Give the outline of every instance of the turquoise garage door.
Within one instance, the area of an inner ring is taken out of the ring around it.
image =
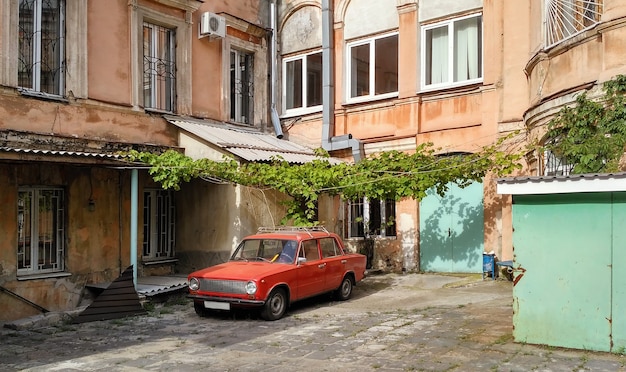
[[[437,195],[434,189],[429,190],[428,196],[420,202],[420,270],[424,272],[449,272],[482,273],[482,256],[484,248],[484,227],[483,188],[482,183],[474,183],[463,189],[454,184],[448,184],[449,190],[444,197]]]

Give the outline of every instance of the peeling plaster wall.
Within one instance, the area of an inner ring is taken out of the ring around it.
[[[4,238],[0,242],[0,285],[51,311],[73,309],[82,300],[84,284],[115,280],[128,265],[130,260],[128,235],[130,198],[128,173],[112,169],[68,166],[53,164],[30,164],[14,165],[0,164],[0,202],[0,232]],[[66,277],[32,278],[17,275],[17,203],[18,187],[40,185],[62,187],[64,192],[66,242],[65,247],[65,269]],[[38,310],[3,292],[0,296],[0,320],[9,320],[37,314]],[[89,211],[87,203],[91,197],[95,202],[95,210]]]
[[[287,198],[283,195],[273,190],[263,190],[235,185],[222,185],[200,180],[194,180],[188,184],[185,193],[178,193],[177,238],[176,256],[179,260],[176,266],[176,272],[188,274],[195,270],[225,262],[239,243],[245,236],[255,233],[260,226],[278,226],[285,213],[285,208],[279,203]]]

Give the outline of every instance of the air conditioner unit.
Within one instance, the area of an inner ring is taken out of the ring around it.
[[[199,27],[199,38],[205,37],[214,38],[224,38],[226,34],[226,23],[225,18],[216,14],[208,12],[201,13],[201,17]]]

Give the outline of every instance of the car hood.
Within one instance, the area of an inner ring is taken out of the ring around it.
[[[189,277],[229,280],[246,280],[259,279],[262,277],[286,271],[294,268],[294,265],[290,264],[271,263],[258,261],[231,261],[196,271],[190,274]]]

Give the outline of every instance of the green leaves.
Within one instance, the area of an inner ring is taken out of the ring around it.
[[[549,123],[544,147],[559,157],[565,158],[570,163],[575,165],[571,173],[588,173],[611,172],[619,170],[619,160],[623,154],[626,141],[626,102],[624,94],[626,90],[626,76],[620,74],[603,85],[604,95],[602,102],[591,101],[584,93],[577,96],[574,107],[564,107]]]
[[[520,154],[510,154],[497,150],[507,137],[475,154],[454,154],[447,156],[436,155],[436,150],[431,143],[421,144],[412,154],[396,151],[381,152],[354,164],[345,163],[331,164],[327,152],[322,149],[316,150],[317,159],[304,164],[291,164],[277,156],[267,163],[239,163],[232,158],[226,157],[219,162],[206,159],[194,160],[178,152],[171,150],[159,155],[131,151],[127,156],[131,160],[149,164],[151,176],[165,188],[179,189],[182,183],[198,177],[211,177],[246,186],[262,188],[272,188],[292,197],[287,203],[287,213],[281,222],[302,225],[315,224],[317,201],[321,194],[339,195],[348,200],[364,197],[375,199],[390,199],[399,200],[405,198],[423,199],[428,189],[435,187],[442,196],[447,190],[446,185],[452,181],[463,187],[474,181],[481,180],[488,171],[498,175],[504,175],[519,167]]]

